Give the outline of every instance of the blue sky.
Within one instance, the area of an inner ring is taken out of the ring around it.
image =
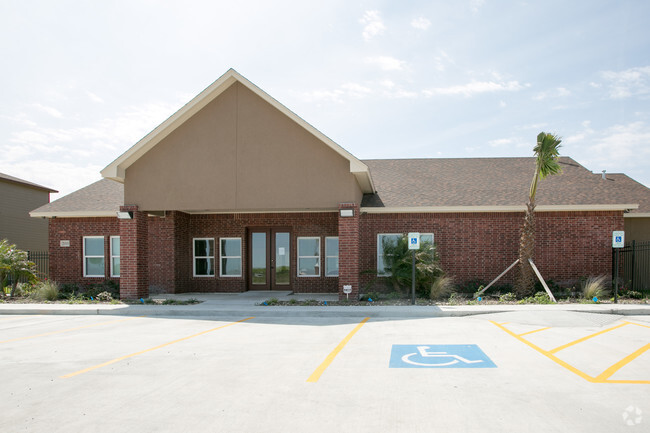
[[[553,132],[563,137],[562,155],[570,156],[592,171],[623,172],[650,187],[650,177],[650,1],[514,1],[474,0],[444,1],[192,1],[0,1],[0,44],[3,60],[0,75],[0,171],[51,187],[66,194],[100,178],[99,171],[232,67],[359,158],[499,157],[530,156],[539,131]]]

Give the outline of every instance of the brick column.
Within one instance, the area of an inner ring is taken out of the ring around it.
[[[120,219],[120,297],[127,299],[136,299],[148,297],[148,262],[147,258],[148,252],[148,233],[147,214],[138,210],[137,206],[128,205],[120,207],[120,211],[133,213],[133,219]]]
[[[338,226],[339,242],[339,299],[347,298],[343,291],[343,285],[352,285],[352,291],[348,299],[357,300],[359,295],[359,289],[360,271],[359,267],[360,257],[359,258],[360,251],[359,244],[360,236],[359,232],[360,222],[360,217],[359,206],[354,203],[340,203],[339,208]],[[341,210],[352,211],[354,216],[341,216]]]

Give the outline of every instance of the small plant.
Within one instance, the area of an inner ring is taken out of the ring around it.
[[[40,301],[54,301],[58,299],[59,293],[57,284],[47,280],[42,282],[37,285],[37,288],[31,295],[32,298]]]
[[[457,305],[461,303],[462,299],[462,295],[460,295],[456,292],[452,292],[450,295],[448,300],[449,304],[453,305]]]
[[[591,299],[596,298],[600,299],[605,297],[609,291],[605,289],[605,281],[607,280],[607,276],[603,275],[598,277],[590,277],[584,282],[582,290],[583,295],[585,299]]]
[[[637,291],[631,290],[630,290],[625,293],[625,297],[631,299],[643,299],[643,293]]]
[[[430,299],[434,300],[439,299],[447,298],[454,289],[454,282],[453,277],[442,275],[435,279],[431,286],[430,293]]]
[[[517,299],[515,294],[511,292],[507,292],[509,293],[505,293],[499,296],[499,303],[506,303],[515,302]]]
[[[296,305],[298,302],[298,300],[294,298],[292,298],[289,302],[290,305]]]
[[[96,295],[95,299],[102,302],[109,302],[113,300],[111,293],[104,291],[105,292],[101,292]]]
[[[266,305],[272,305],[274,306],[279,304],[279,300],[276,298],[272,298],[266,301]]]
[[[547,293],[543,292],[538,292],[533,296],[529,296],[522,299],[517,304],[551,304],[552,302],[550,298]]]

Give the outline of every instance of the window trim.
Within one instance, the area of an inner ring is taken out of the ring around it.
[[[105,236],[100,236],[94,235],[96,236],[83,236],[82,242],[83,256],[83,278],[106,278],[105,248]],[[87,275],[87,267],[86,260],[89,258],[98,258],[101,257],[103,261],[104,267],[104,272],[100,275]],[[97,255],[86,255],[86,239],[102,239],[103,245],[103,251],[101,256]]]
[[[433,241],[436,241],[435,240],[434,233],[432,232],[428,232],[424,233],[420,233],[420,242],[422,245],[422,239],[421,241],[422,236],[427,235],[431,235]],[[435,242],[432,242],[432,243],[433,244]]]
[[[120,254],[121,252],[121,241],[120,236],[110,236],[109,242],[110,256],[110,276],[113,278],[120,278],[120,273],[115,274],[114,269],[114,259],[116,258],[120,259],[121,255],[114,255],[113,250],[113,239],[118,239],[118,242],[120,242]],[[120,272],[121,270],[121,260],[120,262]]]
[[[219,240],[219,276],[226,278],[241,278],[243,275],[242,244],[243,245],[241,237],[220,237]],[[238,275],[227,275],[223,274],[223,264],[222,259],[226,259],[233,258],[239,258],[240,264],[240,271]],[[239,240],[239,256],[225,256],[221,255],[222,251],[222,240]]]
[[[381,236],[397,236],[401,237],[405,235],[402,233],[378,233],[377,235],[376,252],[376,256],[377,264],[376,268],[377,272],[377,276],[382,277],[389,277],[393,274],[388,272],[380,273],[379,265],[380,263],[380,255],[379,251],[380,239]],[[382,258],[381,262],[383,265],[383,248],[381,256]]]
[[[214,249],[214,238],[205,238],[201,237],[199,238],[192,238],[192,244],[191,249],[192,247],[193,263],[193,277],[202,278],[215,278],[214,267],[215,262]],[[198,240],[204,240],[208,241],[211,240],[213,241],[212,256],[196,256],[196,252],[195,243]],[[204,259],[212,259],[212,266],[213,274],[199,275],[196,274],[196,261],[197,257],[199,259],[203,258]]]
[[[297,259],[296,268],[297,276],[301,278],[316,278],[321,276],[321,238],[318,236],[303,236],[301,237],[297,237]],[[318,256],[300,256],[300,239],[316,239],[318,242]],[[312,259],[316,257],[318,258],[317,265],[318,270],[318,274],[314,275],[300,275],[300,258],[310,258]]]
[[[330,275],[328,272],[328,259],[330,258],[334,258],[334,256],[337,260],[337,264],[339,264],[339,259],[340,249],[336,256],[328,254],[327,241],[329,239],[336,239],[337,241],[337,247],[339,244],[339,236],[326,236],[325,239],[325,271],[324,276],[327,277],[339,277],[339,270],[338,272],[339,267],[337,265],[337,272],[334,276],[334,274]]]

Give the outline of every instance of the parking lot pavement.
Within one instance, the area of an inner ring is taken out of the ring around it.
[[[513,431],[542,432],[618,432],[634,427],[641,432],[650,421],[650,351],[640,351],[650,343],[649,323],[638,318],[563,312],[513,312],[469,317],[401,319],[354,317],[234,317],[214,319],[199,317],[14,316],[0,318],[0,398],[3,403],[0,422],[1,432],[137,431],[340,432],[467,431],[496,432]],[[590,381],[565,366],[562,362],[595,379],[605,371],[612,374],[601,381]]]

